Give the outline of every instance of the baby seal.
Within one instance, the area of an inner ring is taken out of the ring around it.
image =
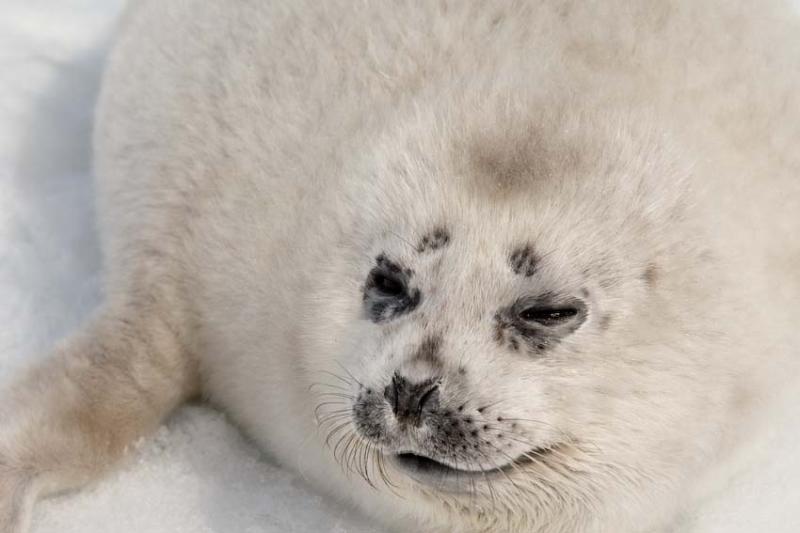
[[[398,531],[659,532],[722,478],[766,391],[794,372],[798,340],[800,171],[800,76],[797,20],[780,1],[573,2],[566,0],[472,2],[136,0],[128,8],[104,79],[95,134],[98,204],[107,273],[105,302],[84,330],[59,345],[52,357],[19,379],[0,402],[0,532],[23,532],[35,498],[88,483],[118,464],[133,441],[149,434],[182,402],[200,396],[219,406],[278,460]]]

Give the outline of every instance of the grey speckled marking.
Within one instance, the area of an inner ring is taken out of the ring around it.
[[[417,253],[423,253],[429,251],[435,251],[447,245],[450,240],[449,232],[443,228],[437,228],[428,234],[422,237],[422,238],[417,246]]]
[[[517,330],[511,317],[505,312],[495,314],[494,333],[494,340],[502,347],[506,347],[515,352],[519,351],[521,346],[521,335]],[[531,342],[527,344],[531,347]]]
[[[525,245],[513,250],[509,257],[509,263],[512,269],[515,273],[529,278],[535,274],[539,260],[531,245]]]
[[[416,353],[413,360],[425,362],[436,368],[440,368],[442,364],[439,356],[441,347],[442,340],[440,336],[434,335],[426,338],[422,343]]]
[[[372,389],[367,389],[366,391],[362,391],[353,406],[352,412],[356,426],[362,435],[376,442],[386,442],[385,423],[385,412],[388,407],[383,396]]]

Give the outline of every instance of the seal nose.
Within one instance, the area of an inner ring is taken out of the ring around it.
[[[402,423],[409,423],[415,426],[420,426],[422,419],[422,415],[425,408],[432,408],[438,404],[439,390],[438,381],[433,379],[426,380],[420,383],[412,383],[405,378],[395,373],[390,384],[384,389],[384,396],[390,405],[397,420]]]

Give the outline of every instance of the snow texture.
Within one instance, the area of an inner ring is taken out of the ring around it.
[[[23,366],[46,354],[53,342],[78,327],[99,301],[100,255],[94,225],[89,142],[94,99],[109,37],[122,4],[121,0],[0,0],[0,325],[0,385]],[[42,502],[36,509],[33,533],[176,533],[359,532],[376,531],[351,510],[314,493],[299,477],[270,464],[222,415],[204,406],[182,408],[154,437],[139,444],[127,465],[92,488]],[[754,466],[735,478],[726,490],[685,521],[681,533],[800,532],[800,454],[800,410],[795,409],[799,394],[790,391],[785,410],[770,423],[771,431],[756,440]]]

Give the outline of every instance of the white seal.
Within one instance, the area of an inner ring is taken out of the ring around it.
[[[151,432],[182,401],[200,395],[223,407],[247,433],[284,464],[400,531],[645,532],[667,527],[684,508],[715,485],[767,390],[796,369],[788,357],[798,346],[800,245],[798,25],[777,2],[628,2],[460,2],[174,1],[139,0],[128,10],[104,80],[95,138],[99,210],[107,267],[106,302],[83,331],[63,343],[49,360],[20,379],[0,404],[0,532],[22,532],[35,497],[88,483],[119,462],[132,441]]]

